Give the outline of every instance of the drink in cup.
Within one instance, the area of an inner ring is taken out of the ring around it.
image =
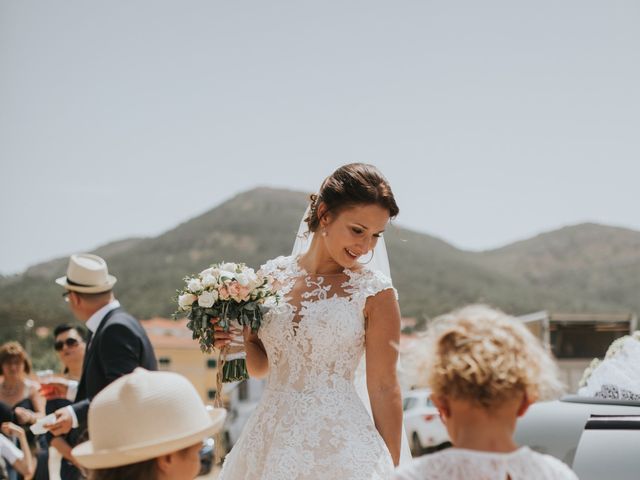
[[[46,397],[49,395],[53,394],[55,390],[53,386],[49,385],[53,378],[53,374],[54,374],[53,370],[48,369],[46,370],[41,370],[36,372],[36,376],[41,386],[40,391],[42,395]]]

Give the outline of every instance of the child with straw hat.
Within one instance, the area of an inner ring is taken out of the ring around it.
[[[192,480],[198,474],[200,466],[199,453],[203,440],[219,431],[224,423],[227,412],[223,409],[207,409],[192,384],[183,376],[169,372],[151,372],[138,367],[134,372],[118,379],[105,388],[93,399],[88,417],[89,441],[75,447],[72,453],[79,463],[91,471],[90,480]]]

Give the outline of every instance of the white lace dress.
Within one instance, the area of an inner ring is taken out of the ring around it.
[[[226,459],[219,478],[223,480],[362,480],[389,479],[393,474],[393,464],[390,453],[354,388],[354,373],[364,352],[365,321],[363,311],[367,298],[392,287],[390,279],[381,273],[364,269],[357,272],[348,270],[334,275],[308,275],[293,257],[279,257],[268,262],[261,270],[274,275],[285,300],[267,314],[258,334],[268,354],[269,372],[266,387],[260,402],[245,426],[238,441]]]
[[[511,453],[494,453],[455,448],[420,457],[407,465],[398,469],[394,477],[395,480],[542,480],[578,480],[577,476],[566,464],[551,456],[535,452],[526,447],[522,447]]]

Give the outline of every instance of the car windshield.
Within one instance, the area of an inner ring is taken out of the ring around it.
[[[403,408],[404,411],[409,410],[415,407],[418,403],[418,399],[415,397],[409,397],[404,399]]]

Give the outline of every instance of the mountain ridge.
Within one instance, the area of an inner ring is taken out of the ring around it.
[[[496,249],[478,252],[462,250],[437,237],[402,227],[392,222],[385,235],[395,285],[399,292],[403,315],[421,318],[433,316],[466,303],[482,301],[516,314],[542,309],[573,311],[640,311],[640,231],[591,223],[573,225],[540,234]],[[115,292],[131,313],[141,318],[170,315],[174,308],[172,299],[184,276],[216,261],[242,261],[256,268],[269,258],[290,253],[309,194],[296,191],[266,187],[257,187],[236,195],[217,206],[154,237],[124,239],[108,243],[94,250],[108,261],[110,269],[119,279]],[[65,273],[67,257],[32,265],[21,274],[0,278],[0,321],[17,324],[32,317],[42,324],[50,324],[69,319],[69,313],[59,298],[61,292],[53,283],[53,279]]]

